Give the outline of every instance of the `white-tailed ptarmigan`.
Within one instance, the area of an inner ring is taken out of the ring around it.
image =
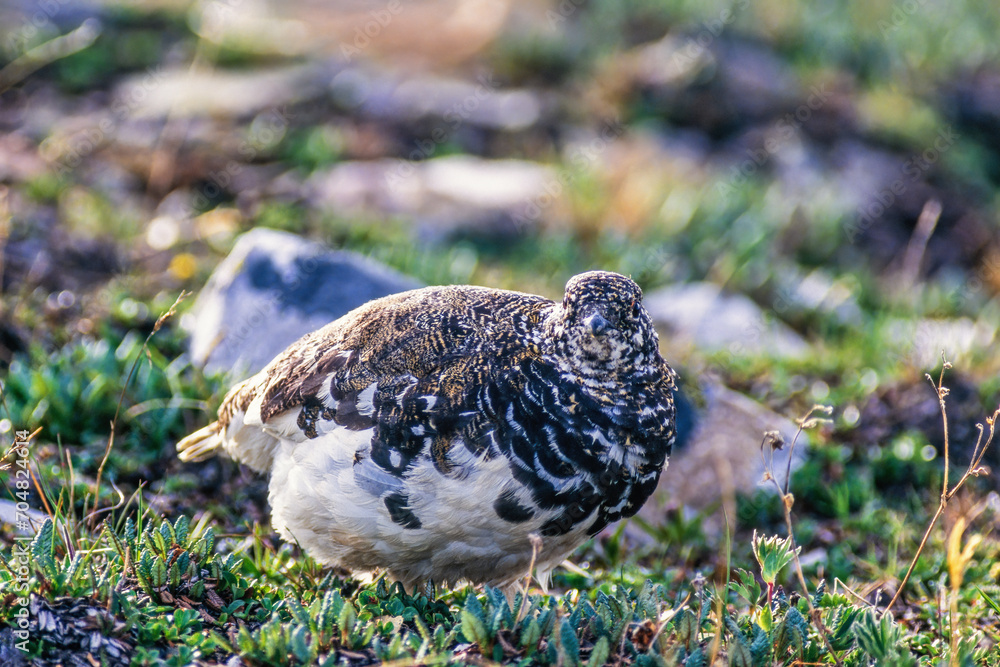
[[[230,389],[215,421],[177,444],[182,460],[201,460],[219,449],[270,478],[269,494],[274,529],[321,562],[359,571],[383,570],[409,588],[422,581],[483,583],[508,586],[527,574],[533,556],[532,533],[542,538],[536,562],[539,581],[545,586],[549,572],[579,545],[613,521],[633,515],[653,492],[675,438],[674,373],[659,354],[658,339],[635,282],[618,274],[596,270],[570,278],[561,304],[524,293],[467,286],[428,287],[374,300],[295,342],[253,377]]]

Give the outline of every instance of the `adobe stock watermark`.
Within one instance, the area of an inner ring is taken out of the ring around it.
[[[516,230],[520,232],[537,221],[546,209],[552,206],[564,192],[566,186],[570,185],[584,170],[597,161],[613,142],[624,134],[625,127],[616,120],[604,126],[598,136],[583,144],[573,148],[567,156],[568,167],[561,170],[543,184],[540,193],[528,201],[513,215],[512,220]]]
[[[415,163],[430,158],[437,151],[438,147],[451,138],[454,134],[482,104],[489,100],[496,92],[499,85],[492,72],[477,78],[477,85],[471,93],[455,103],[442,114],[443,124],[435,126],[426,138],[416,139],[413,143],[413,149],[408,153],[407,157],[385,175],[386,184],[391,191],[398,191],[404,181],[413,176],[416,170]]]
[[[677,73],[688,71],[691,65],[700,59],[711,45],[736,18],[738,12],[749,6],[751,0],[738,0],[732,6],[721,11],[717,18],[701,22],[701,29],[693,36],[688,38],[683,47],[676,50],[673,54],[671,61]]]
[[[232,159],[227,162],[224,168],[209,172],[207,181],[197,191],[191,201],[192,211],[208,209],[213,201],[225,192],[232,183],[234,178],[243,172],[245,165],[253,161],[262,153],[279,142],[284,136],[294,115],[286,107],[274,108],[258,115],[251,124],[249,135],[236,149],[242,160]]]
[[[982,293],[986,286],[1000,286],[1000,256],[994,255],[987,255],[980,266],[975,269],[962,285],[960,289],[950,297],[951,306],[958,309],[978,294]]]
[[[555,8],[546,11],[546,18],[550,28],[554,28],[568,20],[579,9],[586,4],[587,0],[561,0]]]
[[[15,607],[10,620],[15,648],[27,655],[30,636],[30,623],[29,600],[31,569],[31,555],[30,544],[34,537],[27,533],[31,528],[28,499],[30,494],[29,431],[17,429],[11,453],[15,456],[12,462],[14,486],[11,495],[17,499],[15,507],[15,524],[20,534],[15,536],[10,567],[14,575],[12,590],[16,595],[11,603]]]
[[[52,19],[60,12],[62,7],[71,4],[71,0],[44,0],[32,4],[38,9],[22,23],[19,28],[10,31],[6,34],[4,47],[8,54],[12,55],[24,53],[32,46],[32,42],[40,35],[43,29],[52,27]]]
[[[747,149],[744,159],[730,167],[728,178],[716,184],[716,189],[721,196],[728,198],[763,166],[769,162],[776,153],[797,136],[799,129],[812,118],[813,113],[822,108],[830,98],[831,92],[827,90],[827,83],[812,86],[805,101],[797,107],[780,118],[766,131],[763,146],[757,149]]]
[[[54,169],[56,173],[62,175],[72,171],[113,136],[143,102],[152,90],[163,81],[162,67],[158,65],[147,69],[143,77],[113,100],[108,113],[93,127],[76,132],[67,137],[48,137],[39,144],[39,153]]]
[[[900,167],[900,175],[888,185],[869,196],[867,202],[858,206],[856,218],[844,225],[844,230],[850,243],[855,243],[859,236],[872,227],[910,186],[921,178],[955,143],[961,137],[950,124],[939,131],[931,146],[923,151],[907,159]]]
[[[403,6],[401,0],[390,0],[383,9],[372,10],[367,13],[368,19],[361,25],[355,27],[352,42],[341,44],[341,54],[349,63],[371,45],[372,41],[378,39],[384,29],[390,25],[396,16],[403,12]]]
[[[888,19],[881,19],[877,22],[877,26],[881,34],[882,38],[886,38],[891,33],[899,29],[915,14],[920,10],[926,7],[928,0],[903,0],[902,2],[898,2],[893,5]]]

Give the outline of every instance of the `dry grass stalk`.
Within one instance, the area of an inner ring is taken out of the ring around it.
[[[829,415],[832,411],[830,406],[814,405],[803,418],[797,420],[798,428],[790,444],[784,486],[779,483],[773,473],[773,450],[782,448],[784,444],[776,432],[767,432],[761,445],[761,454],[765,467],[765,480],[773,483],[782,500],[782,504],[795,571],[812,619],[818,629],[826,647],[838,667],[842,664],[831,644],[828,631],[824,624],[820,610],[815,607],[804,574],[798,554],[799,550],[794,534],[791,510],[794,504],[794,496],[789,491],[791,471],[791,463],[796,443],[804,430],[813,428],[829,420],[815,415],[820,412]],[[765,445],[769,445],[768,456],[764,457]]]
[[[976,445],[968,467],[960,479],[953,486],[949,486],[950,458],[950,444],[947,413],[945,399],[950,391],[943,383],[945,371],[953,367],[942,354],[942,366],[937,383],[928,373],[926,377],[936,391],[943,422],[944,436],[944,467],[941,493],[938,507],[923,535],[922,539],[905,575],[883,613],[888,614],[902,593],[925,547],[933,529],[945,510],[949,502],[971,477],[980,475],[988,471],[981,465],[985,453],[992,443],[995,432],[995,424],[1000,415],[1000,406],[991,416],[986,418],[987,429],[981,424],[977,424],[978,434]]]

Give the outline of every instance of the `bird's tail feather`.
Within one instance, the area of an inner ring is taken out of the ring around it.
[[[220,425],[217,421],[181,439],[176,446],[179,458],[184,462],[205,460],[216,455],[222,444],[222,434]]]

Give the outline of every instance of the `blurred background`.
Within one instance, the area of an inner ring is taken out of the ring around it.
[[[819,401],[835,408],[792,483],[807,521],[802,541],[820,554],[827,571],[846,576],[866,546],[841,539],[902,526],[940,471],[942,432],[937,397],[923,375],[940,368],[942,349],[955,366],[948,377],[953,446],[964,465],[975,444],[975,424],[996,407],[1000,381],[997,329],[1000,324],[1000,53],[1000,11],[992,0],[878,0],[867,2],[564,0],[214,1],[159,0],[146,2],[0,1],[0,361],[7,393],[1,430],[44,424],[43,440],[69,446],[81,480],[97,468],[131,358],[181,290],[199,291],[244,231],[267,227],[368,256],[420,284],[475,283],[560,297],[567,277],[596,267],[630,274],[645,290],[667,357],[681,370],[694,410],[706,414],[722,387],[741,409],[794,419]],[[187,475],[173,459],[173,441],[205,421],[228,385],[185,353],[193,297],[164,328],[127,391],[110,474],[122,485],[148,479],[169,511],[174,492],[214,488],[218,467]],[[745,527],[781,521],[776,496],[756,497],[752,487],[736,500]],[[688,540],[682,513],[657,538],[701,545],[674,556],[694,565],[712,558],[713,544]],[[986,494],[996,489],[996,476],[979,479]]]

